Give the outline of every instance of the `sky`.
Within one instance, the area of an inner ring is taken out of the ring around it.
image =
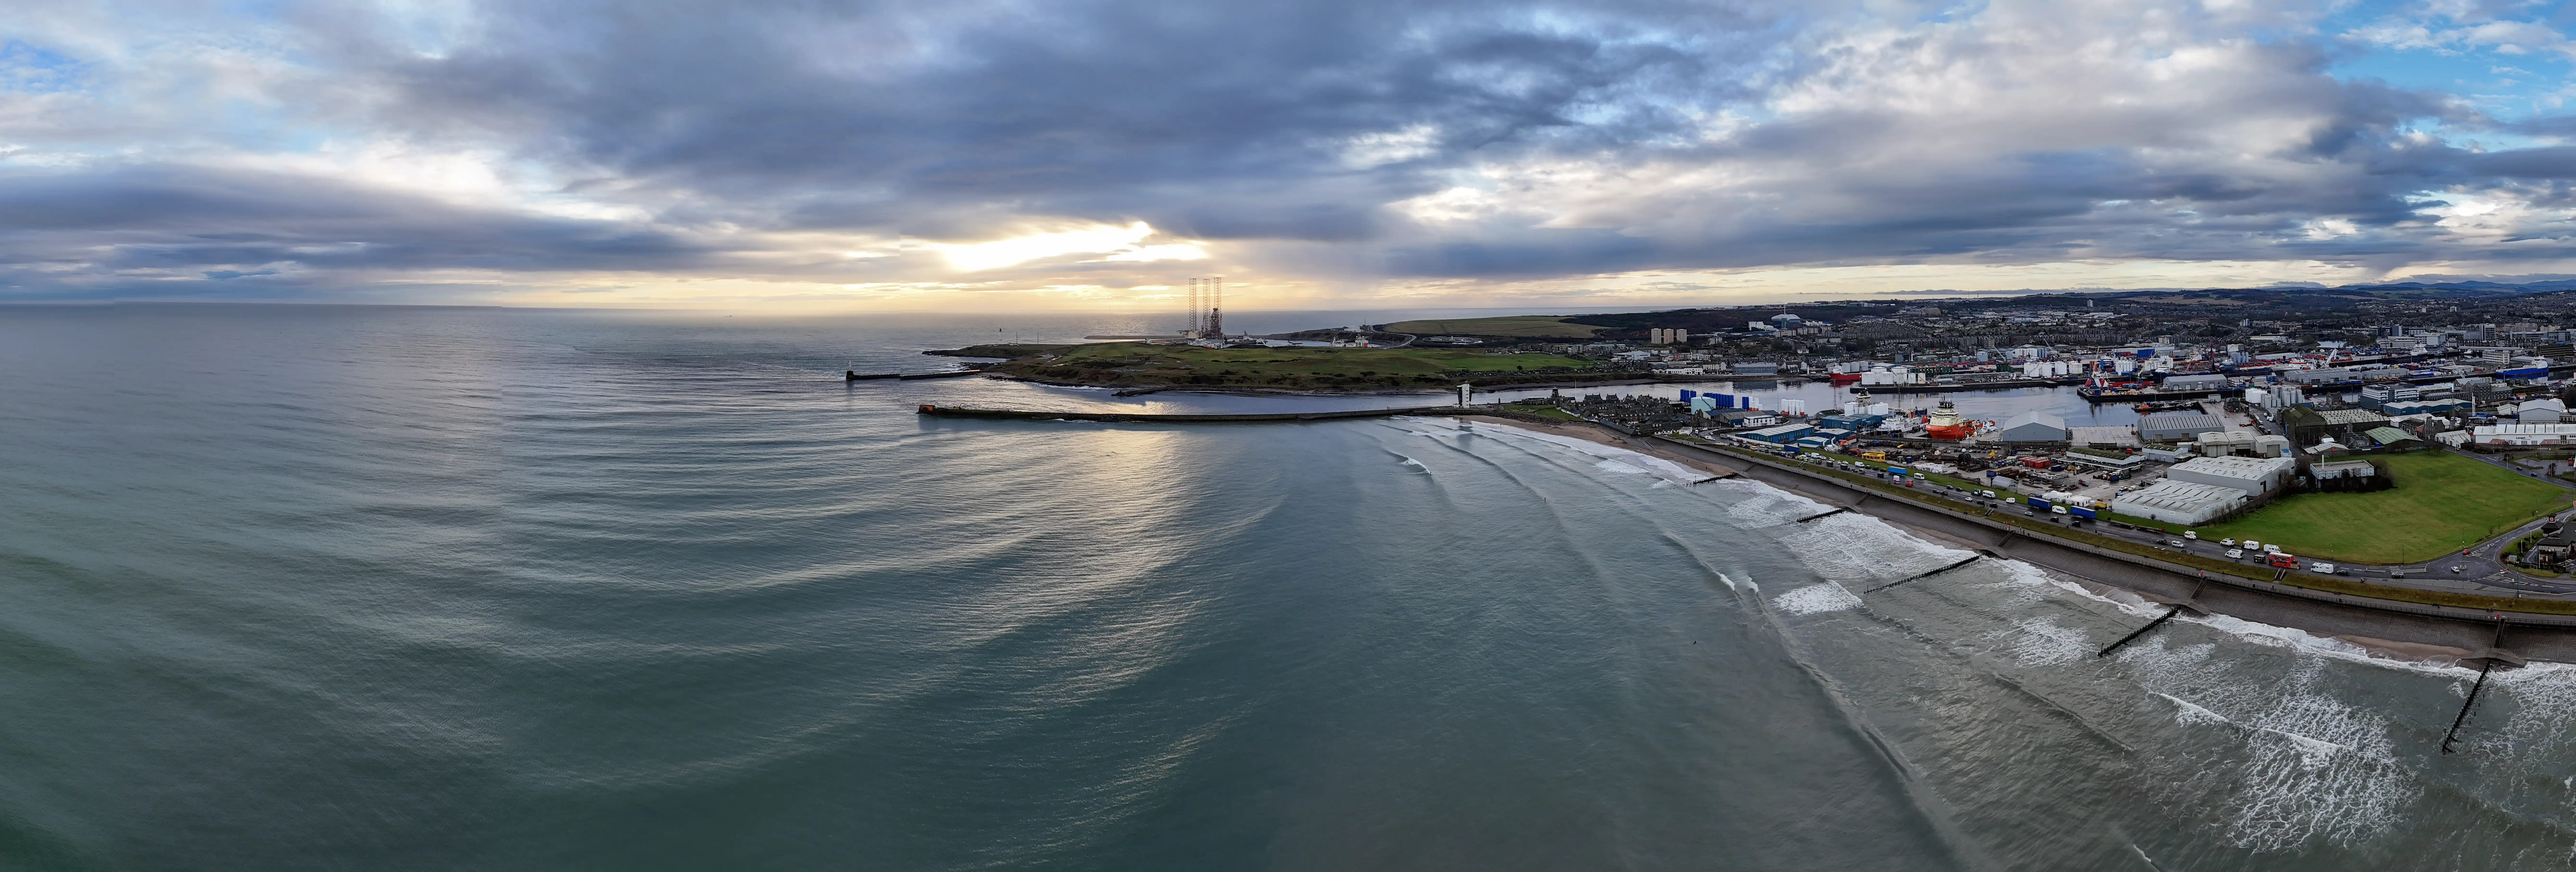
[[[2253,286],[2576,276],[2576,80],[2576,3],[1999,0],[1983,3],[1347,0],[870,2],[21,0],[0,17],[0,302],[164,299],[826,310],[1177,309],[1189,278],[1224,276],[1228,306],[1250,309],[1731,304],[1950,290]]]

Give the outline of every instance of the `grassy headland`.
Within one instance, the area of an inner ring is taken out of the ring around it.
[[[1156,386],[1366,390],[1399,388],[1442,389],[1464,380],[1575,375],[1592,371],[1591,363],[1548,354],[1490,354],[1475,350],[1427,348],[1210,348],[1120,342],[1065,346],[986,346],[945,353],[1011,358],[987,370],[1046,383],[1120,387]]]
[[[1381,328],[1387,332],[1426,335],[1460,335],[1484,337],[1590,339],[1609,327],[1571,323],[1567,319],[1553,316],[1503,316],[1467,319],[1403,321],[1385,325]]]

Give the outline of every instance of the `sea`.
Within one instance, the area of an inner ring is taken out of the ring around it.
[[[2576,864],[2576,669],[2545,663],[2489,677],[2452,753],[2440,749],[2477,673],[2224,617],[2178,618],[2108,657],[2096,653],[2162,612],[2027,565],[1996,560],[1882,589],[1965,554],[1853,512],[1802,524],[1816,503],[1598,444],[1492,423],[1409,417],[1286,424],[1164,425],[924,418],[918,404],[1178,411],[1278,411],[1422,404],[1436,397],[1116,396],[979,378],[843,383],[839,373],[952,369],[927,349],[1170,329],[1149,316],[1043,314],[782,316],[452,308],[133,304],[0,309],[0,869],[1725,870],[2561,870]],[[1384,313],[1236,313],[1256,331],[1392,320]],[[2020,401],[2084,414],[2082,402],[2042,391]]]

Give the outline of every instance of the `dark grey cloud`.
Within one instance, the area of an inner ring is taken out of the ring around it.
[[[1674,132],[1683,110],[1751,97],[1777,12],[1757,7],[1675,3],[1249,2],[1210,6],[1116,1],[1056,4],[519,3],[493,7],[471,46],[447,56],[390,66],[403,94],[399,114],[429,132],[497,135],[551,159],[597,167],[629,180],[714,195],[713,215],[741,209],[800,226],[896,226],[934,235],[970,235],[998,214],[1134,215],[1182,233],[1219,237],[1357,238],[1372,233],[1376,205],[1427,190],[1426,174],[1473,152],[1550,137],[1614,148]],[[1419,157],[1359,168],[1345,158],[1350,139],[1417,128],[1435,131]]]
[[[170,291],[169,280],[283,277],[260,285],[264,292],[289,295],[344,286],[353,278],[395,271],[444,270],[522,271],[687,269],[704,263],[709,250],[665,229],[629,223],[542,217],[512,210],[467,208],[429,198],[287,173],[157,166],[111,168],[89,172],[0,176],[0,288],[31,288],[75,295]]]
[[[2564,118],[2497,123],[2445,94],[2335,77],[2333,58],[2360,49],[2307,28],[2320,12],[2295,5],[2228,11],[2193,3],[2002,0],[1959,9],[1837,2],[1322,0],[1196,4],[1103,0],[1050,3],[525,0],[519,3],[285,6],[259,13],[171,7],[174,29],[238,26],[219,65],[198,51],[161,68],[84,55],[75,34],[147,27],[145,15],[57,14],[3,51],[0,83],[0,285],[21,294],[126,292],[184,281],[277,288],[450,270],[523,275],[623,272],[885,282],[930,275],[937,258],[913,253],[844,260],[829,246],[992,238],[1046,222],[1149,223],[1167,235],[1230,243],[1229,257],[1267,269],[1357,275],[1530,278],[1644,270],[1952,261],[2317,259],[2349,263],[2552,256],[2546,209],[2564,209],[2576,157],[2562,144],[2480,152],[2419,132],[2426,123],[2550,140],[2574,130]],[[242,162],[241,154],[311,156],[321,141],[393,142],[419,153],[473,155],[504,175],[618,219],[567,218],[495,195],[447,196],[383,168],[334,174],[331,161]],[[2531,226],[2463,225],[2456,201],[2510,199]],[[1133,267],[1038,260],[1024,274],[1098,275]],[[201,113],[208,105],[267,106],[251,125]]]

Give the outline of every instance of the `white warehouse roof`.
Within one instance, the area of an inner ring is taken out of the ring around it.
[[[2218,456],[2196,458],[2176,465],[2167,472],[2168,480],[2228,487],[2255,494],[2266,493],[2289,478],[2296,466],[2295,460],[2284,457],[2257,458],[2253,457]]]
[[[2275,474],[2281,470],[2295,465],[2294,461],[2280,457],[2266,458],[2223,456],[2197,458],[2174,466],[2171,472],[2187,472],[2231,478],[2256,479]]]
[[[2246,491],[2235,488],[2166,479],[2138,491],[2116,497],[2111,507],[2114,512],[2178,524],[2200,524],[2225,513],[2246,500]]]
[[[2576,423],[2536,424],[2513,424],[2483,425],[2475,427],[2473,432],[2480,437],[2495,435],[2554,436],[2576,435]]]

